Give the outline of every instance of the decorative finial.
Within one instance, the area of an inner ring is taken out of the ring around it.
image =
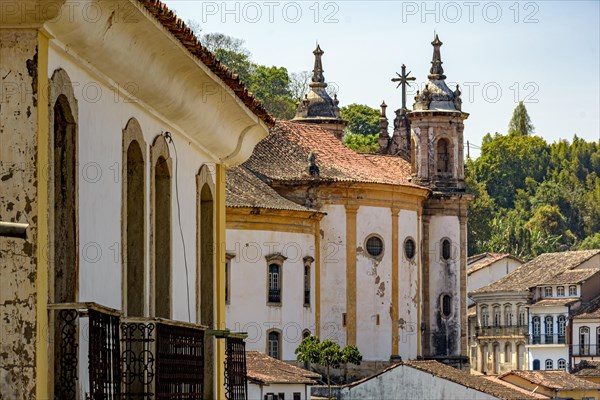
[[[325,53],[321,50],[319,43],[313,53],[315,56],[315,60],[312,79],[312,83],[324,83],[325,81],[323,74],[323,70],[321,57]]]
[[[318,177],[320,173],[318,165],[316,164],[316,160],[315,156],[313,152],[310,152],[308,156],[308,172],[310,176],[314,177]]]
[[[437,34],[435,34],[435,38],[431,44],[432,44],[434,48],[433,57],[431,62],[432,66],[430,70],[430,75],[427,76],[431,80],[443,80],[446,78],[442,65],[440,47],[444,44],[440,40]]]
[[[384,100],[380,106],[381,108],[381,117],[386,117],[386,113],[387,105]]]

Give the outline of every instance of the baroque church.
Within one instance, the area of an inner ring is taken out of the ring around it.
[[[248,333],[247,347],[286,361],[295,361],[294,351],[304,336],[311,334],[338,342],[342,346],[354,343],[363,354],[363,371],[371,372],[393,361],[415,359],[434,359],[462,368],[468,368],[466,274],[467,242],[467,206],[472,197],[465,192],[463,150],[463,122],[469,115],[462,111],[459,88],[452,90],[446,85],[440,50],[442,43],[436,35],[433,43],[433,57],[427,84],[416,96],[411,110],[404,104],[395,113],[392,136],[388,133],[387,105],[381,104],[379,154],[358,154],[342,143],[347,121],[340,117],[337,95],[331,98],[327,91],[320,46],[314,52],[314,67],[308,93],[298,104],[295,118],[290,121],[277,121],[247,161],[227,171],[226,194],[226,321],[233,329]],[[407,82],[404,68],[400,84]]]

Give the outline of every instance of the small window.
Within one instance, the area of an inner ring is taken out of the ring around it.
[[[444,261],[446,261],[450,260],[451,256],[451,243],[449,239],[444,239],[442,242],[441,256]]]
[[[342,326],[345,327],[346,325],[346,313],[342,313]]]
[[[269,264],[269,273],[268,301],[270,303],[281,303],[281,279],[280,266],[277,264]]]
[[[548,358],[545,362],[545,370],[553,370],[553,360],[549,359]]]
[[[566,370],[566,363],[565,359],[559,359],[557,363],[558,369],[561,370]]]
[[[493,309],[494,326],[497,327],[501,326],[501,310],[499,306],[495,306]]]
[[[404,244],[404,250],[405,256],[407,260],[413,260],[415,256],[416,252],[416,245],[413,239],[411,238],[407,238]]]
[[[527,313],[525,307],[521,306],[519,308],[519,326],[526,326],[527,324]]]
[[[382,239],[377,236],[371,235],[373,236],[368,237],[367,241],[366,242],[366,249],[368,254],[373,257],[379,257],[383,252],[383,243]]]
[[[227,259],[225,263],[225,302],[226,304],[230,304],[230,273],[231,275],[230,268],[231,260]]]
[[[575,285],[571,285],[570,287],[569,285],[569,296],[577,296],[577,287]]]
[[[275,331],[271,331],[268,335],[268,355],[276,359],[280,359],[280,335],[279,333]]]
[[[293,395],[293,400],[301,400],[301,393],[299,392],[294,392]]]
[[[566,296],[565,295],[565,290],[564,286],[558,286],[557,289],[557,296],[562,297]]]
[[[449,317],[451,314],[452,309],[451,300],[451,296],[447,294],[443,294],[445,295],[442,295],[442,315],[445,317]]]
[[[536,359],[534,360],[533,361],[533,370],[540,370],[540,360]]]
[[[311,334],[309,330],[304,330],[302,336],[303,340],[304,339],[311,336]]]
[[[489,327],[489,312],[488,307],[484,306],[485,307],[481,307],[481,313],[482,317],[481,320],[482,326],[487,327]]]
[[[310,267],[311,266],[307,265],[304,268],[304,306],[310,306],[310,276]]]
[[[544,296],[547,297],[552,297],[552,287],[545,287],[544,290]]]

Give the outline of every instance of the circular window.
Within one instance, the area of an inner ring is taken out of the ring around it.
[[[382,239],[377,236],[371,236],[367,239],[366,244],[366,249],[368,254],[373,257],[377,257],[381,255],[383,252],[383,243]]]
[[[416,245],[413,239],[411,238],[406,239],[406,240],[404,244],[404,248],[405,256],[407,259],[411,260],[415,257],[416,249]]]

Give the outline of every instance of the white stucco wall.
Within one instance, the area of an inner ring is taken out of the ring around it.
[[[473,291],[497,281],[506,275],[512,272],[522,264],[510,257],[506,257],[493,263],[486,267],[472,273],[467,278],[467,293]],[[475,303],[469,297],[468,302],[468,306],[469,306]]]
[[[347,400],[359,400],[404,399],[460,399],[464,400],[495,399],[496,397],[490,395],[435,376],[428,372],[424,372],[408,366],[402,365],[353,387],[342,389],[340,399]]]
[[[327,214],[321,221],[321,244],[321,340],[329,339],[337,342],[344,347],[346,343],[346,328],[342,326],[342,315],[346,310],[346,211],[344,205],[324,205],[321,210]]]
[[[357,311],[357,344],[365,360],[388,360],[391,354],[391,340],[392,332],[390,311],[392,298],[392,253],[391,230],[391,213],[389,208],[361,206],[358,210],[357,217],[357,270],[356,277],[357,291],[356,295]],[[378,235],[383,241],[384,247],[383,254],[378,258],[374,258],[367,253],[366,247],[366,239],[373,234]]]
[[[235,255],[230,264],[230,302],[226,307],[226,315],[227,325],[234,330],[248,333],[246,349],[267,353],[267,330],[276,329],[281,331],[282,360],[295,360],[294,351],[302,339],[302,332],[307,329],[314,335],[315,331],[314,301],[315,297],[315,264],[311,264],[311,307],[304,307],[304,256],[314,257],[314,236],[309,234],[256,230],[239,230],[227,229],[226,234],[227,252]],[[265,257],[274,253],[280,253],[287,258],[283,263],[281,271],[282,305],[267,305],[268,265]]]
[[[552,369],[558,369],[558,359],[564,359],[568,367],[569,361],[569,351],[567,343],[561,344],[557,343],[558,328],[557,317],[562,314],[568,320],[568,308],[565,306],[531,306],[529,310],[529,321],[530,333],[532,333],[532,319],[537,316],[540,318],[541,325],[540,330],[542,344],[532,344],[527,347],[528,355],[528,368],[533,370],[533,363],[536,359],[540,361],[540,370],[546,370],[545,361],[549,359],[554,363]],[[545,320],[546,316],[553,316],[553,344],[544,344],[546,331]],[[568,330],[568,325],[565,329]]]
[[[121,291],[121,244],[122,132],[130,118],[136,118],[140,125],[146,142],[146,190],[145,197],[148,205],[146,215],[146,248],[149,255],[150,221],[150,176],[149,149],[156,136],[166,131],[171,132],[177,149],[178,163],[177,169],[182,220],[181,226],[185,240],[188,271],[188,282],[186,278],[183,247],[177,216],[175,178],[175,153],[171,144],[169,148],[173,163],[171,184],[172,202],[172,319],[188,321],[188,311],[187,286],[189,282],[191,318],[195,323],[196,237],[196,175],[203,164],[212,160],[196,147],[191,147],[178,132],[173,123],[159,119],[159,114],[119,95],[99,76],[94,75],[60,50],[51,47],[49,58],[49,77],[58,68],[64,69],[70,77],[78,103],[78,110],[79,216],[79,302],[94,302],[113,308],[120,309],[122,304]],[[149,271],[150,257],[146,258],[146,287],[149,287]],[[149,303],[149,290],[146,290],[146,311]]]
[[[293,400],[294,393],[300,393],[301,400],[306,400],[310,398],[310,387],[302,384],[279,384],[261,385],[249,382],[248,385],[248,400],[264,400],[266,394],[272,393],[276,395],[280,393],[284,393],[284,398],[287,400]],[[274,396],[274,400],[279,398]]]

